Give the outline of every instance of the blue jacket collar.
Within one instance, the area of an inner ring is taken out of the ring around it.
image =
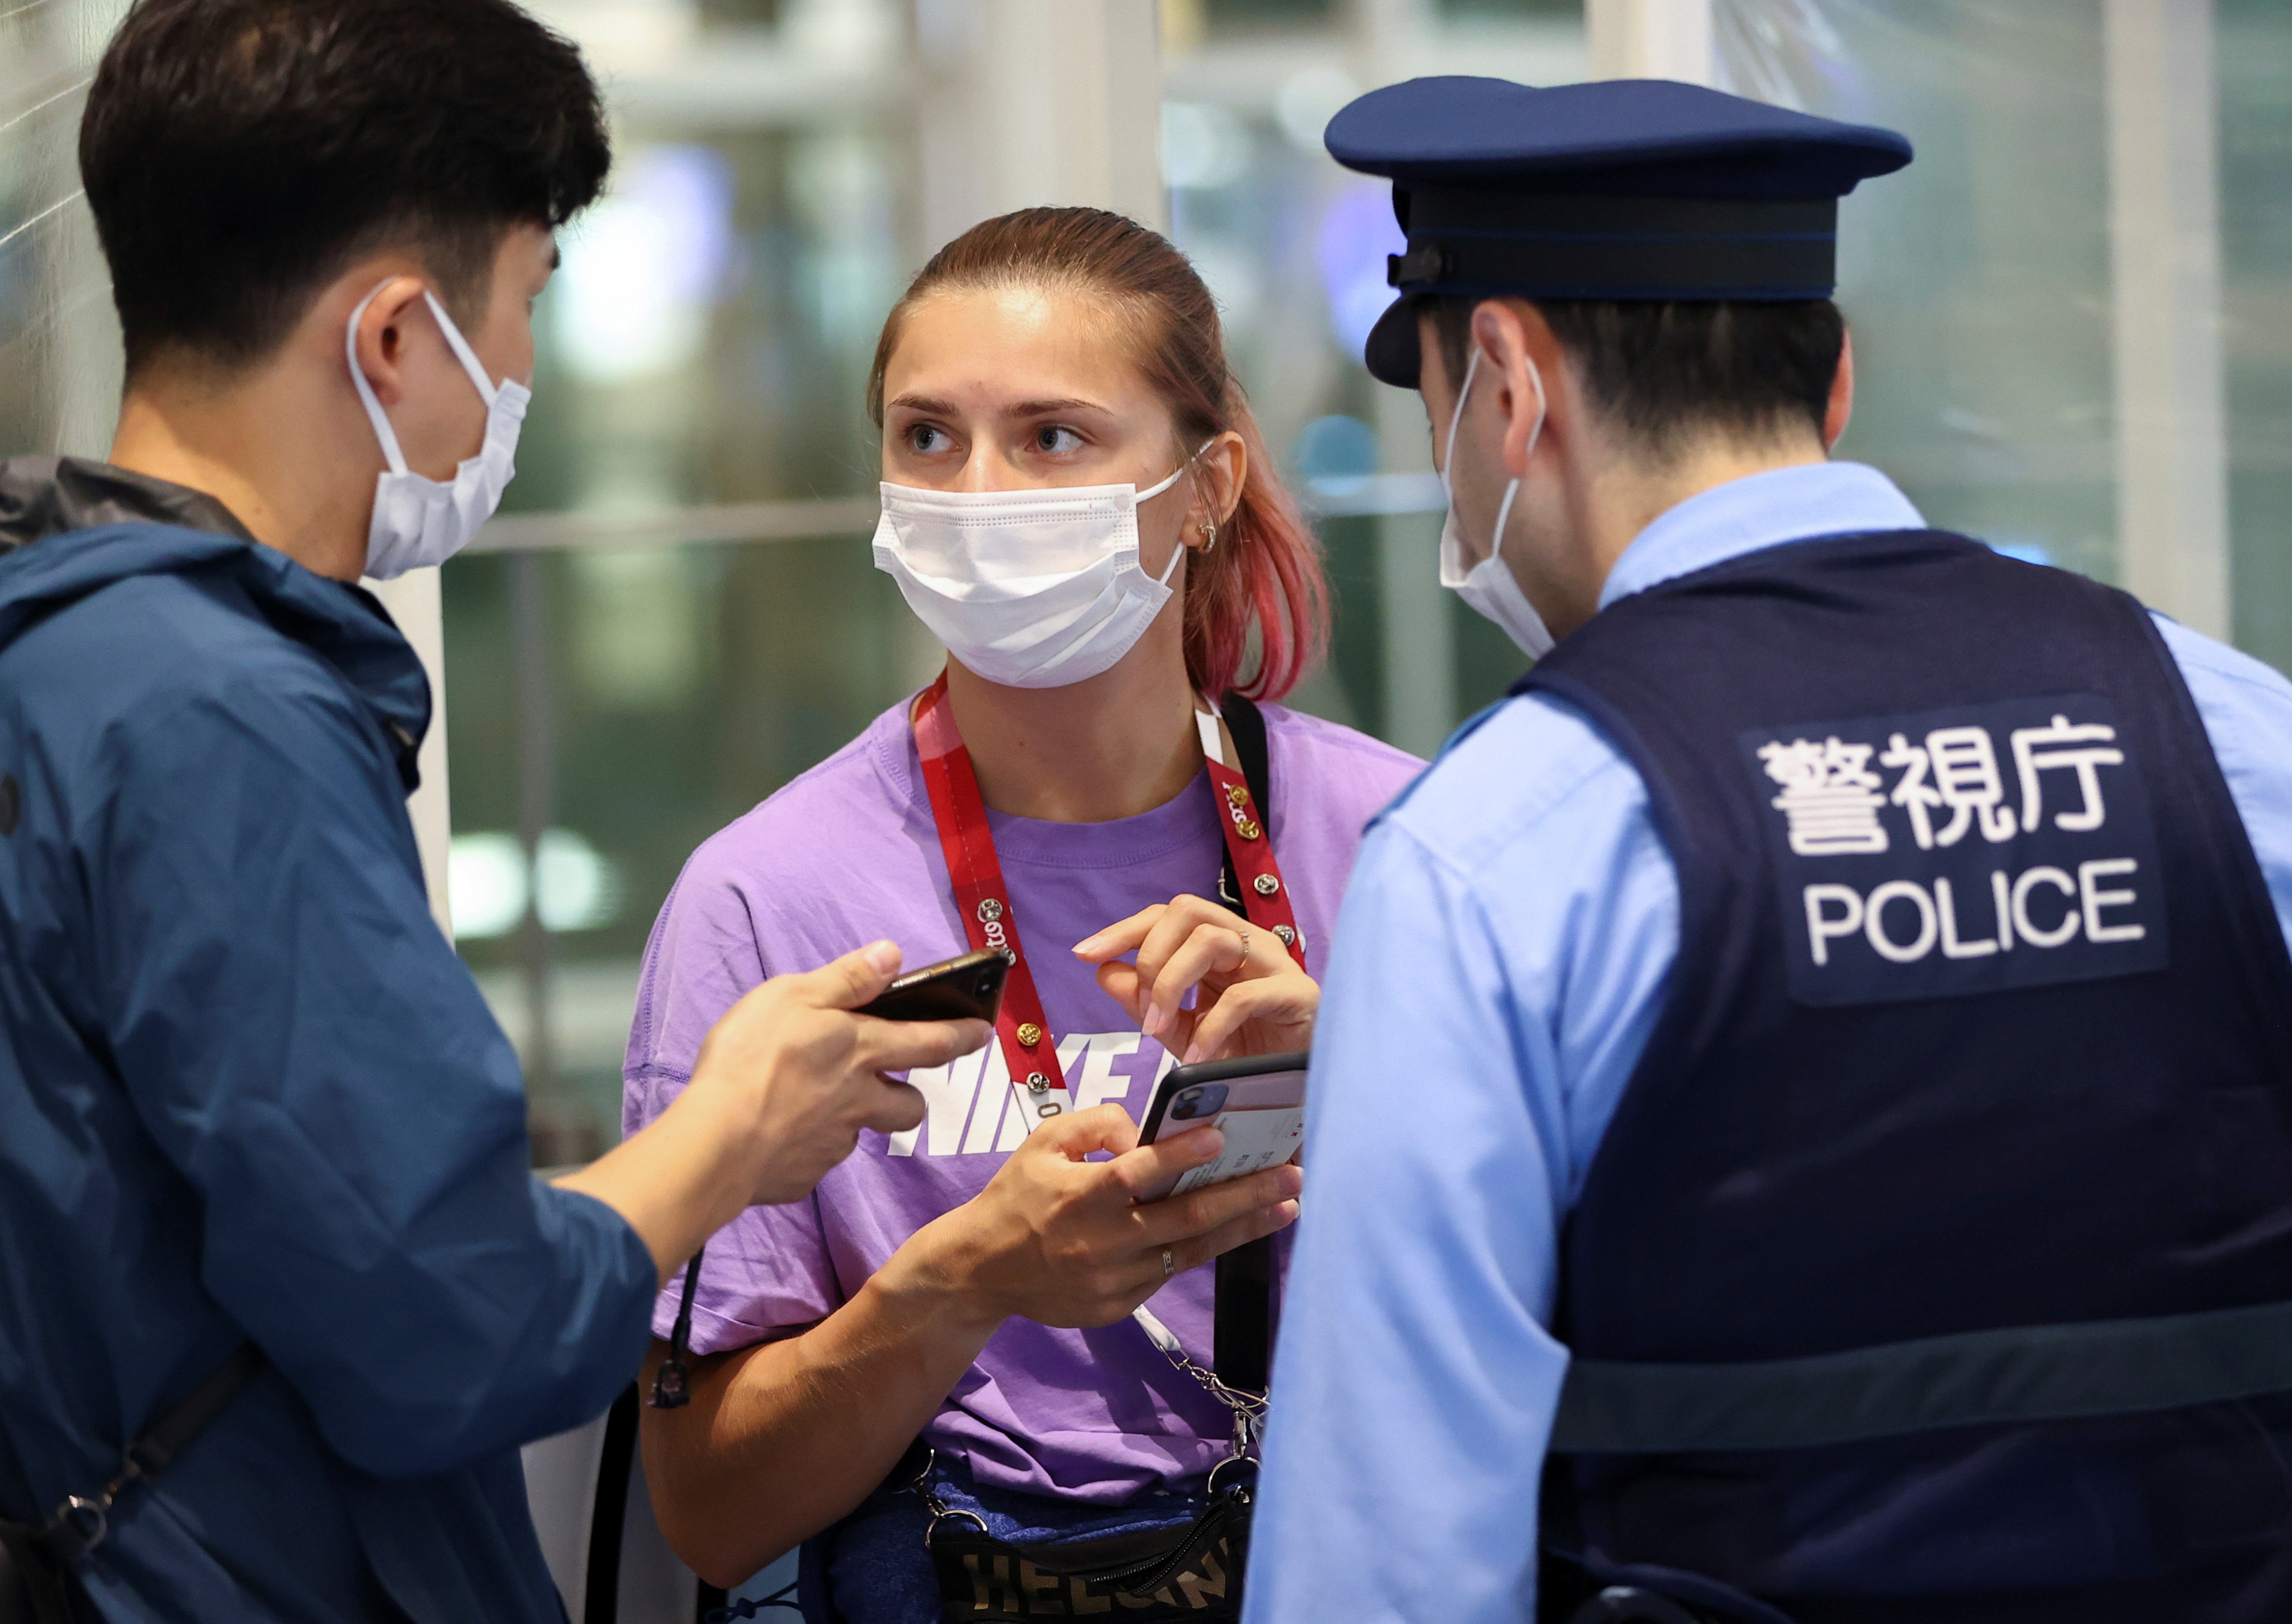
[[[120,579],[156,574],[225,575],[243,591],[267,625],[323,658],[368,705],[397,748],[401,776],[414,788],[416,755],[432,716],[429,683],[417,658],[379,602],[361,587],[320,577],[275,549],[229,535],[154,522],[125,522],[56,535],[0,554],[0,648],[48,614]]]

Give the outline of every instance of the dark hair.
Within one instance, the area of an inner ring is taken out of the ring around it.
[[[1820,434],[1846,329],[1833,302],[1633,302],[1535,300],[1531,302],[1578,368],[1594,405],[1646,456],[1666,461],[1693,434],[1714,432],[1741,437],[1763,437],[1805,424]],[[1461,378],[1470,353],[1470,315],[1483,299],[1442,295],[1430,306],[1451,384]]]
[[[610,165],[609,145],[597,90],[576,48],[507,0],[137,0],[108,48],[92,85],[79,138],[82,175],[109,265],[131,375],[168,352],[232,368],[262,358],[282,343],[322,287],[361,254],[400,246],[422,260],[456,315],[480,316],[504,233],[521,222],[554,229],[597,197]]]
[[[1217,306],[1189,260],[1162,236],[1125,216],[1089,207],[1036,207],[988,220],[949,242],[921,271],[887,319],[870,375],[867,406],[879,430],[884,421],[884,376],[908,311],[932,292],[1035,284],[1071,290],[1127,323],[1131,360],[1170,409],[1186,450],[1231,431],[1243,440],[1247,473],[1238,505],[1210,550],[1187,564],[1182,642],[1189,677],[1198,691],[1215,698],[1238,688],[1251,699],[1280,699],[1319,661],[1328,641],[1328,591],[1318,544],[1278,474],[1239,384],[1230,371]],[[1242,681],[1254,652],[1255,672]]]

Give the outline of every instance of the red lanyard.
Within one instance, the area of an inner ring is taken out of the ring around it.
[[[1025,1087],[1036,1118],[1048,1118],[1070,1108],[1071,1099],[1018,932],[973,768],[948,704],[945,673],[918,701],[913,729],[936,825],[968,938],[974,949],[993,948],[1012,964],[996,1032],[1011,1079]],[[1223,764],[1216,717],[1198,713],[1207,762],[1222,814],[1221,824],[1250,922],[1275,933],[1303,968],[1305,953],[1261,813],[1243,777]]]

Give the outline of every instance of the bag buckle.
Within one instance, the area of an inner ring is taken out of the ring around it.
[[[68,1496],[38,1536],[60,1559],[67,1563],[77,1563],[102,1543],[109,1534],[109,1511],[115,1498],[115,1491],[109,1489],[98,1497]]]
[[[921,1498],[929,1516],[923,1541],[927,1551],[931,1548],[937,1528],[941,1522],[953,1518],[968,1519],[975,1524],[981,1534],[992,1538],[991,1531],[982,1517],[970,1510],[950,1507],[930,1484],[936,1463],[936,1447],[929,1447],[920,1469],[913,1479],[903,1486],[903,1491],[916,1493]]]

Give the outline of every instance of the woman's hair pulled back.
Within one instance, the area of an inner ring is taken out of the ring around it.
[[[908,311],[933,292],[1027,286],[1066,288],[1104,304],[1129,323],[1131,360],[1170,409],[1184,453],[1228,431],[1240,437],[1247,468],[1239,500],[1207,557],[1197,548],[1187,565],[1182,644],[1189,676],[1199,691],[1214,698],[1237,689],[1251,699],[1278,699],[1320,660],[1328,642],[1328,593],[1318,544],[1279,481],[1241,389],[1229,369],[1216,303],[1188,260],[1162,236],[1123,215],[1087,207],[1040,207],[1009,214],[977,225],[943,246],[917,275],[887,319],[869,377],[868,409],[879,430],[884,419],[884,374]],[[1257,631],[1256,665],[1245,679],[1253,626]]]

